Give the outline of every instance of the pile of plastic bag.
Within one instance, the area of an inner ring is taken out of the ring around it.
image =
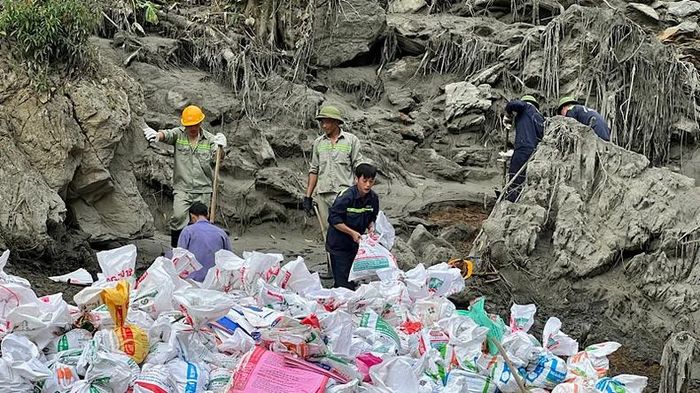
[[[4,391],[58,393],[132,393],[371,392],[520,393],[514,373],[521,377],[529,392],[551,393],[642,392],[647,378],[629,375],[608,376],[608,356],[621,346],[611,341],[579,350],[577,342],[561,331],[561,321],[550,317],[539,339],[530,332],[536,313],[535,305],[512,305],[509,324],[486,312],[484,298],[477,299],[468,310],[458,310],[446,297],[465,289],[459,270],[442,264],[425,268],[422,264],[405,272],[392,266],[374,271],[375,280],[354,290],[323,288],[317,274],[309,272],[302,257],[285,263],[282,255],[246,252],[240,257],[228,251],[217,252],[215,265],[200,285],[185,278],[200,266],[189,252],[175,248],[173,260],[159,257],[138,280],[135,274],[136,247],[127,246],[97,254],[101,270],[98,280],[74,296],[75,306],[64,302],[61,293],[38,298],[26,280],[0,272],[0,350],[0,384]],[[504,348],[515,369],[508,368],[496,342]],[[0,269],[6,264],[8,252],[0,260]]]

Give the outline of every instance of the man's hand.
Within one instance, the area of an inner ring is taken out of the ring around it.
[[[512,127],[512,119],[510,116],[510,114],[508,114],[503,117],[503,124],[506,129],[511,129]]]
[[[359,244],[361,239],[361,235],[360,233],[356,231],[352,231],[352,232],[350,235],[355,242]]]
[[[215,144],[219,147],[224,148],[227,146],[227,140],[224,134],[222,133],[218,133],[212,137],[212,142]]]
[[[314,206],[314,202],[312,197],[306,197],[306,195],[303,199],[302,205],[304,210],[309,217],[313,217],[315,215]]]
[[[158,141],[159,139],[159,133],[155,130],[149,127],[147,127],[143,129],[145,139],[150,143],[154,143]]]

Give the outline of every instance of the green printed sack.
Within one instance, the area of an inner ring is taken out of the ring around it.
[[[392,253],[379,243],[379,236],[363,235],[361,238],[358,250],[349,274],[348,281],[354,281],[366,278],[376,277],[378,270],[390,268],[398,269],[396,260]]]

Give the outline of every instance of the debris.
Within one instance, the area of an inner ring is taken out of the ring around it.
[[[682,331],[674,334],[670,337],[665,346],[663,352],[661,362],[663,369],[659,389],[659,393],[684,393],[688,391],[688,385],[691,379],[691,366],[693,362],[693,356],[697,341],[688,331]]]
[[[557,389],[569,373],[573,379],[568,383],[604,388],[624,386],[625,392],[636,393],[646,384],[646,377],[626,375],[607,377],[607,356],[620,346],[616,343],[604,343],[577,353],[578,344],[560,331],[562,322],[551,317],[544,329],[542,344],[528,332],[534,320],[535,305],[513,306],[510,326],[506,326],[499,317],[487,314],[483,296],[467,310],[458,310],[446,297],[464,290],[463,272],[445,263],[403,271],[391,263],[371,272],[380,279],[361,285],[355,292],[344,288],[323,289],[317,274],[310,274],[301,257],[283,265],[282,255],[245,252],[242,258],[226,250],[216,253],[216,264],[201,285],[181,279],[179,274],[197,264],[184,250],[175,250],[177,262],[160,256],[136,282],[135,296],[129,296],[129,282],[134,280],[135,246],[127,246],[99,253],[98,259],[103,269],[100,280],[84,290],[78,300],[98,294],[104,304],[96,308],[75,309],[56,295],[38,300],[28,287],[11,283],[2,284],[17,294],[7,305],[0,363],[0,383],[24,391],[36,384],[57,391],[133,391],[139,393],[159,391],[218,392],[355,392],[360,388],[418,392],[421,385],[433,392],[453,392],[451,386],[465,381],[483,391],[520,392],[530,389]],[[371,238],[378,248],[380,238],[390,243],[388,223],[382,223],[382,233]],[[45,348],[46,360],[38,352]],[[568,363],[557,356],[569,356]],[[494,373],[502,377],[492,380]]]

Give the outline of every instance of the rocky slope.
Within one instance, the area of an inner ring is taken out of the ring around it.
[[[588,128],[570,119],[556,118],[549,125],[543,141],[529,163],[527,184],[517,203],[504,202],[497,204],[490,218],[483,223],[483,236],[477,241],[479,252],[496,266],[518,265],[532,274],[532,285],[548,289],[535,292],[542,303],[571,310],[589,309],[595,304],[604,311],[592,319],[605,318],[606,322],[625,332],[636,350],[656,357],[669,333],[679,330],[687,330],[698,334],[697,312],[700,301],[696,280],[699,255],[697,241],[700,224],[700,189],[691,178],[652,166],[644,156],[600,140]],[[590,319],[588,312],[578,316]]]

